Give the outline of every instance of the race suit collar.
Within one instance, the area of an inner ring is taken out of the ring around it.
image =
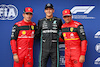
[[[50,18],[52,19],[47,19],[46,17],[43,19],[47,20],[51,20],[50,21],[54,20],[54,17]]]

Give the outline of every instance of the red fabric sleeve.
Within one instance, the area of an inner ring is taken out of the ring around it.
[[[81,55],[85,55],[86,54],[87,46],[87,40],[83,40],[82,42],[81,40]]]
[[[59,38],[59,42],[64,42],[64,41],[60,36]]]
[[[12,52],[13,54],[17,53],[17,48],[16,39],[15,41],[14,39],[10,41]]]

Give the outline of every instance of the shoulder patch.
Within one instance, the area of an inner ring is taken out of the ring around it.
[[[76,21],[74,21],[75,25],[75,27],[79,27],[77,26],[81,25],[81,23]]]
[[[21,26],[22,21],[18,21],[20,22],[15,23],[15,25],[20,26]]]
[[[58,18],[56,19],[60,20],[62,19]]]
[[[53,16],[54,19],[61,20],[60,18],[54,17]]]
[[[60,27],[63,28],[65,27],[65,24],[64,24]]]
[[[36,23],[34,22],[31,23],[34,25],[36,25]]]
[[[45,20],[45,18],[44,18],[42,19],[38,20],[41,21]]]

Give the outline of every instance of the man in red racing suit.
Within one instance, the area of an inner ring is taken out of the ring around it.
[[[33,67],[33,43],[35,30],[36,24],[33,22],[31,22],[31,19],[33,15],[33,9],[29,7],[26,7],[23,14],[24,19],[23,20],[16,23],[15,24],[13,27],[12,32],[11,39],[10,44],[11,42],[11,47],[13,55],[14,61],[14,67],[22,67],[24,63],[24,67]]]
[[[85,34],[84,29],[82,24],[76,21],[74,21],[72,20],[72,16],[70,10],[69,9],[65,9],[62,13],[63,13],[63,18],[65,22],[65,24],[63,24],[61,28],[62,28],[62,38],[64,39],[65,43],[65,67],[82,67],[83,65],[84,60],[85,62],[85,55],[87,46],[87,42]]]

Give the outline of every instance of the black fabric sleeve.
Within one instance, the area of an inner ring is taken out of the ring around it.
[[[34,31],[35,29],[35,35],[37,30],[37,25],[33,26],[35,27]]]
[[[41,34],[41,26],[43,25],[40,24],[41,22],[39,19],[38,24],[36,27],[35,35],[35,39],[36,39],[40,38]]]
[[[63,32],[61,28],[61,37],[64,41],[63,33],[62,35]]]
[[[64,38],[61,32],[61,37],[64,41]]]
[[[61,27],[63,24],[62,20],[60,18],[60,25],[59,29],[61,30],[61,37],[64,41],[64,38],[62,34],[62,30]]]
[[[34,37],[35,39],[37,29],[37,25],[34,26],[35,30],[34,28],[35,32]]]
[[[61,27],[63,24],[62,20],[60,18],[60,23],[59,28],[61,31]]]
[[[79,36],[81,41],[84,40],[86,40],[86,37],[83,25],[79,25],[77,28],[77,32]]]
[[[14,25],[12,29],[11,40],[14,40],[12,39],[17,40],[19,32],[19,27],[16,25]]]

